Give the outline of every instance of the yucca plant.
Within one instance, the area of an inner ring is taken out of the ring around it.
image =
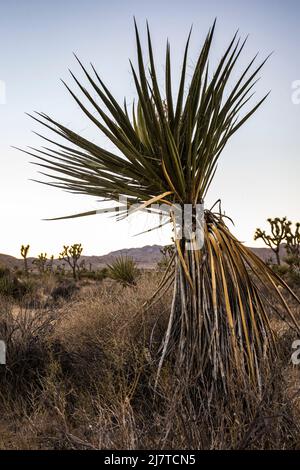
[[[108,275],[113,279],[120,283],[124,286],[131,286],[136,285],[136,281],[138,273],[138,270],[135,262],[132,258],[125,256],[118,256],[112,263],[107,265],[108,269]]]
[[[65,83],[68,90],[85,115],[115,146],[118,151],[114,153],[88,140],[42,112],[32,117],[63,140],[42,137],[49,143],[55,145],[27,151],[39,159],[39,165],[48,171],[41,173],[53,179],[45,183],[72,192],[118,201],[126,195],[129,206],[139,203],[140,209],[156,213],[153,203],[163,203],[170,207],[169,220],[176,226],[176,221],[172,207],[190,205],[193,209],[203,203],[215,173],[219,157],[227,142],[265,100],[266,95],[250,108],[249,103],[259,73],[265,61],[256,66],[254,57],[230,87],[232,73],[246,43],[235,34],[213,72],[209,69],[209,57],[215,29],[214,23],[208,33],[188,84],[187,69],[190,34],[187,39],[177,93],[174,94],[171,72],[171,56],[169,42],[166,47],[164,90],[159,86],[150,34],[147,26],[148,57],[149,69],[145,64],[138,30],[135,24],[138,69],[130,62],[138,99],[130,111],[127,104],[119,105],[92,65],[90,71],[77,59],[90,87],[90,92],[71,71],[71,75],[83,96],[84,101]],[[227,391],[232,380],[251,386],[258,390],[261,385],[261,369],[263,361],[271,362],[276,356],[276,340],[270,324],[269,307],[266,292],[271,293],[282,307],[290,324],[297,328],[296,322],[278,286],[289,290],[285,283],[254,254],[232,235],[221,212],[205,209],[203,222],[204,243],[200,248],[193,238],[196,223],[192,225],[191,233],[180,239],[175,238],[175,269],[164,275],[159,287],[160,292],[173,284],[174,291],[168,326],[160,352],[159,371],[167,356],[176,364],[174,368],[185,383],[202,384],[210,391]],[[126,215],[127,207],[119,211],[118,216]],[[94,214],[98,211],[91,211],[74,217]]]

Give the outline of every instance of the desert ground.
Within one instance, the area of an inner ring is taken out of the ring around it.
[[[290,328],[275,313],[270,311],[270,319],[275,333],[279,355],[271,370],[267,369],[263,378],[261,398],[250,389],[237,390],[233,382],[229,397],[221,396],[217,402],[201,404],[176,385],[179,379],[168,360],[164,365],[156,392],[154,386],[157,369],[157,351],[167,325],[172,289],[150,306],[145,302],[152,296],[162,273],[158,270],[140,270],[135,286],[123,285],[112,279],[80,279],[74,284],[71,279],[60,279],[52,273],[31,276],[31,288],[21,300],[2,295],[0,306],[0,333],[7,343],[7,366],[0,365],[0,449],[300,449],[300,394],[299,379],[300,365],[291,364],[292,344],[298,334]],[[300,320],[300,309],[292,299],[287,298],[296,317]],[[63,285],[64,289],[54,291]]]

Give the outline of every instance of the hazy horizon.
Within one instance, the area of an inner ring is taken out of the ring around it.
[[[132,236],[145,228],[145,219],[140,215],[128,222],[114,222],[105,215],[65,221],[45,222],[43,218],[61,216],[98,208],[96,199],[84,196],[77,196],[29,181],[39,178],[37,167],[30,164],[31,158],[11,147],[42,147],[45,143],[31,131],[44,133],[44,129],[24,114],[35,110],[44,112],[100,144],[107,145],[106,140],[87,120],[61,83],[60,77],[72,84],[68,68],[81,77],[79,67],[71,53],[76,52],[85,63],[93,62],[99,74],[121,103],[125,95],[130,102],[134,97],[134,86],[127,58],[135,59],[133,14],[137,20],[141,35],[145,40],[145,20],[149,19],[159,71],[163,72],[164,50],[167,37],[170,41],[174,69],[181,63],[186,37],[192,23],[193,27],[189,67],[193,66],[200,46],[215,17],[217,17],[217,29],[212,51],[213,58],[218,59],[238,27],[242,37],[249,36],[238,71],[259,51],[258,61],[273,51],[273,55],[262,70],[254,99],[258,101],[270,89],[271,94],[261,108],[233,138],[222,154],[216,176],[206,202],[208,208],[221,197],[223,209],[235,221],[235,227],[229,225],[235,235],[249,246],[264,246],[262,242],[254,242],[253,237],[256,227],[267,228],[267,217],[286,216],[293,221],[299,221],[299,159],[300,135],[299,130],[300,106],[292,103],[292,83],[300,78],[300,64],[298,30],[300,4],[294,0],[283,3],[278,1],[251,2],[231,0],[226,3],[214,0],[210,2],[188,0],[184,2],[174,1],[170,13],[170,3],[163,1],[129,1],[124,3],[114,0],[108,3],[94,0],[83,2],[66,0],[63,4],[55,0],[48,4],[34,0],[23,2],[13,1],[1,6],[0,33],[2,48],[0,56],[0,79],[5,85],[6,103],[0,104],[1,154],[0,192],[2,224],[0,252],[18,257],[21,244],[30,244],[32,257],[43,251],[57,256],[63,244],[82,243],[85,255],[101,255],[118,249],[168,243],[170,232],[166,230],[137,237]]]

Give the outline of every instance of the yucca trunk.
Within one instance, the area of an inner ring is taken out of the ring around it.
[[[268,312],[260,299],[262,287],[275,287],[273,273],[264,274],[265,264],[231,234],[220,216],[206,212],[204,227],[204,246],[198,250],[190,250],[190,240],[183,239],[176,246],[176,256],[173,297],[168,327],[162,347],[159,372],[165,359],[169,357],[175,364],[175,372],[187,384],[203,384],[210,394],[217,390],[226,393],[233,380],[237,384],[241,380],[241,386],[250,386],[261,393],[261,367],[273,361],[276,348]]]

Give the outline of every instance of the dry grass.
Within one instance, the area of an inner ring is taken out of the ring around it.
[[[123,287],[112,281],[86,283],[71,301],[36,309],[16,306],[3,300],[0,306],[0,335],[7,341],[8,355],[8,367],[0,366],[0,449],[123,449],[150,448],[213,449],[300,448],[300,430],[298,426],[300,413],[299,368],[290,364],[291,346],[295,335],[279,321],[272,320],[278,334],[279,359],[272,369],[265,372],[262,397],[258,397],[251,389],[243,390],[232,384],[230,397],[221,396],[217,402],[206,402],[204,390],[186,390],[170,363],[165,363],[156,396],[153,389],[157,367],[157,352],[166,324],[170,298],[162,298],[147,312],[143,307],[144,301],[152,295],[156,282],[154,274],[142,276],[136,287]]]

